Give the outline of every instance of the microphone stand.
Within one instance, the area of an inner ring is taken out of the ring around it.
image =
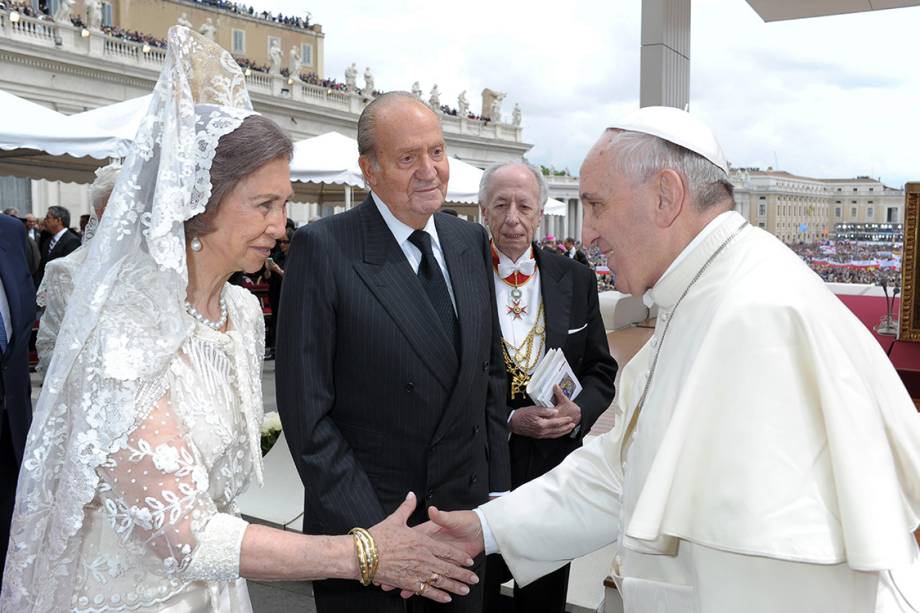
[[[875,332],[881,336],[896,336],[898,331],[898,327],[892,316],[893,302],[894,297],[899,293],[900,289],[897,284],[893,290],[893,295],[889,296],[887,284],[887,273],[880,271],[879,277],[881,286],[884,292],[886,300],[886,315],[882,317],[878,325],[874,327]]]

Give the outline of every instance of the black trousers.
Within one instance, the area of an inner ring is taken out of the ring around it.
[[[10,524],[15,502],[15,495],[18,477],[19,466],[14,453],[11,433],[5,412],[0,412],[0,587],[2,587],[2,577],[10,533]]]
[[[515,581],[513,601],[500,595],[501,584],[512,578],[503,559],[499,553],[487,557],[485,592],[485,613],[561,613],[565,612],[570,565],[568,564],[553,572],[538,579],[525,587],[520,587]]]
[[[317,613],[481,613],[483,609],[483,585],[485,577],[485,561],[481,556],[476,558],[476,563],[472,570],[480,577],[480,583],[470,587],[470,593],[465,596],[452,595],[452,602],[445,604],[437,603],[427,598],[415,597],[405,600],[400,597],[398,589],[386,593],[376,586],[363,587],[357,580],[326,580],[313,582],[313,590]]]

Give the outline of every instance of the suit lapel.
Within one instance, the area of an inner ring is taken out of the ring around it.
[[[472,252],[460,232],[461,226],[435,216],[435,223],[449,273],[460,326],[461,346],[461,354],[460,371],[443,415],[433,437],[433,442],[438,442],[449,429],[460,412],[470,409],[457,399],[463,397],[470,386],[476,371],[477,362],[474,355],[481,342],[479,332],[482,328],[482,315],[489,312],[488,308],[482,308],[480,293],[476,291],[476,272],[475,263],[479,261],[480,255]]]
[[[564,267],[558,266],[553,257],[548,257],[538,249],[534,248],[535,258],[540,271],[541,283],[541,292],[544,308],[544,320],[546,328],[546,348],[560,348],[564,346],[568,332],[572,294],[572,274]]]
[[[416,275],[376,207],[370,196],[358,207],[364,235],[364,260],[355,264],[355,268],[375,296],[406,337],[412,347],[445,388],[451,389],[455,381],[458,362],[454,349]]]

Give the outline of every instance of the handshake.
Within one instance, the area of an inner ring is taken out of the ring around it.
[[[478,583],[479,577],[467,568],[474,564],[473,558],[484,551],[482,528],[476,513],[472,511],[443,512],[434,507],[429,508],[429,521],[410,529],[406,523],[416,506],[415,495],[410,492],[405,500],[388,518],[366,531],[358,529],[352,531],[355,547],[356,565],[354,575],[365,585],[375,584],[386,591],[400,588],[402,597],[422,596],[441,603],[451,602],[451,594],[463,596],[469,593],[469,586]]]

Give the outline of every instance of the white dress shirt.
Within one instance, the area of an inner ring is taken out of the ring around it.
[[[544,326],[544,317],[540,312],[540,306],[542,301],[539,269],[535,267],[533,276],[518,288],[522,291],[521,304],[527,308],[526,312],[522,313],[520,318],[514,317],[508,313],[508,307],[512,304],[511,293],[514,287],[505,282],[498,272],[493,270],[493,275],[499,319],[503,337],[512,346],[517,347],[521,345],[534,326]],[[514,261],[497,249],[500,266],[504,268],[522,263],[533,258],[532,248],[528,248],[518,259]],[[538,356],[532,356],[533,367],[529,369],[527,374],[532,374],[539,360],[545,352],[545,346],[540,349]],[[538,347],[539,341],[535,339],[535,351]],[[545,329],[543,336],[545,340]]]
[[[414,244],[409,241],[409,237],[416,230],[395,217],[386,204],[375,193],[371,192],[374,203],[407,259],[413,271],[417,274],[422,258],[421,252]],[[450,297],[456,314],[456,303],[448,270],[433,217],[430,216],[423,230],[431,236],[433,254],[440,267],[446,283]]]
[[[52,238],[49,243],[48,253],[50,253],[56,245],[60,239],[69,229],[65,227],[56,233]]]
[[[10,309],[8,300],[2,280],[0,278],[0,323],[5,328],[7,343],[11,343],[12,332],[13,334]]]

